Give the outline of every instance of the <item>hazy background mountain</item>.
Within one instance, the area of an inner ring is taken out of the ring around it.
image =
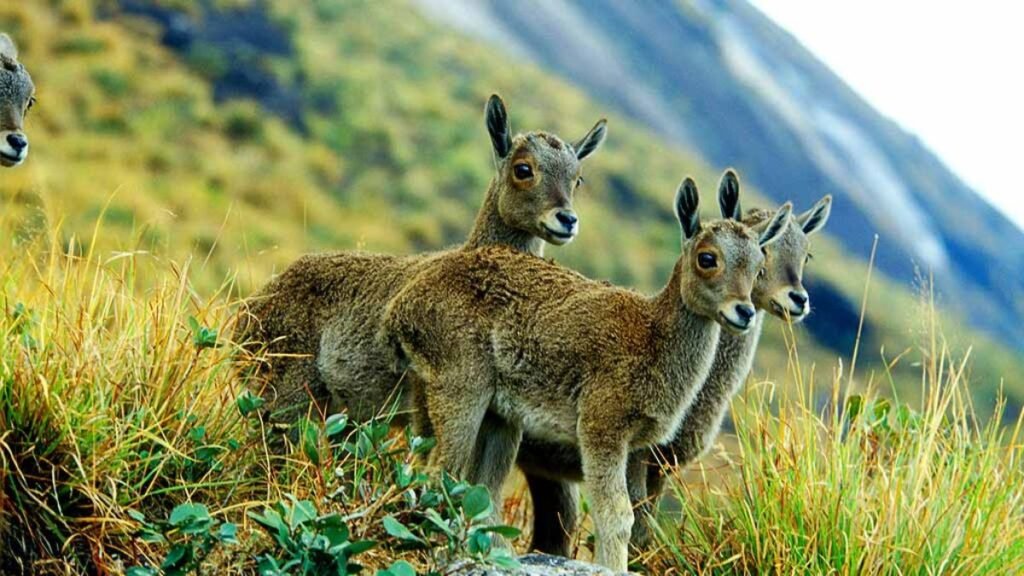
[[[1021,234],[945,169],[921,144],[872,110],[792,39],[744,3],[590,2],[367,1],[205,0],[102,0],[61,3],[6,3],[0,6],[0,28],[13,33],[39,88],[39,105],[28,120],[33,153],[25,168],[0,174],[1,222],[15,243],[46,242],[41,221],[62,225],[59,240],[69,247],[196,260],[190,273],[205,298],[227,277],[235,277],[235,290],[247,294],[305,251],[350,248],[406,253],[449,245],[464,238],[493,171],[481,106],[491,91],[505,95],[514,128],[543,128],[578,138],[601,116],[610,117],[609,143],[586,167],[587,185],[578,202],[583,230],[577,242],[548,254],[589,275],[650,291],[661,286],[677,254],[679,233],[669,207],[676,184],[686,172],[697,176],[709,215],[718,171],[729,164],[741,170],[747,207],[793,199],[801,210],[828,192],[837,197],[827,234],[816,239],[808,278],[815,314],[796,330],[801,362],[831,366],[854,347],[872,237],[880,233],[878,266],[867,302],[859,375],[915,396],[918,367],[886,364],[917,341],[922,317],[914,285],[915,263],[935,271],[949,322],[969,321],[985,333],[957,324],[958,347],[974,346],[973,379],[982,408],[991,404],[1003,378],[1021,374],[1023,260]],[[767,330],[756,370],[769,376],[784,369],[791,354],[784,345],[784,329],[776,322]],[[1005,382],[1014,407],[1024,398],[1024,382]],[[92,236],[101,215],[103,233]]]
[[[1024,349],[1024,234],[959,180],[918,140],[875,111],[791,37],[743,0],[651,1],[592,0],[585,2],[534,0],[416,0],[424,13],[439,23],[484,40],[512,56],[531,60],[583,87],[593,98],[617,109],[667,139],[687,146],[717,167],[733,165],[774,201],[794,200],[802,207],[826,192],[836,195],[835,216],[828,229],[851,253],[867,258],[875,231],[882,237],[876,262],[887,274],[904,282],[934,271],[941,292],[974,324]]]

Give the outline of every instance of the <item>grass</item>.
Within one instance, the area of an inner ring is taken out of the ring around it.
[[[703,573],[908,574],[1018,574],[1024,571],[1024,477],[1020,414],[1012,427],[1004,426],[1004,405],[999,401],[993,414],[977,414],[972,405],[969,380],[970,350],[957,355],[935,329],[917,351],[922,400],[915,407],[879,393],[885,379],[858,381],[852,372],[844,375],[841,364],[825,376],[826,387],[816,383],[821,373],[801,368],[796,348],[790,340],[790,366],[784,382],[756,381],[733,405],[736,426],[735,451],[716,470],[701,469],[702,477],[688,482],[676,474],[669,493],[683,505],[680,514],[658,524],[659,547],[645,556],[656,572]],[[928,304],[921,314],[934,319],[936,311]]]
[[[207,295],[196,291],[191,280],[202,257],[180,264],[146,253],[70,253],[12,244],[2,250],[0,341],[0,564],[7,573],[122,573],[131,567],[153,574],[182,548],[197,555],[203,573],[256,573],[269,563],[321,557],[306,545],[341,522],[355,561],[383,574],[406,574],[405,567],[384,571],[399,558],[420,574],[435,572],[452,556],[489,556],[477,495],[468,486],[439,481],[416,466],[415,454],[430,444],[378,422],[356,427],[340,418],[299,422],[283,454],[267,449],[281,435],[263,429],[232,361],[236,351],[229,339],[234,307],[231,278]],[[658,519],[657,544],[634,553],[638,568],[653,573],[767,573],[1015,574],[1024,569],[1024,484],[1021,467],[1020,420],[1005,428],[1003,414],[975,414],[970,395],[970,350],[956,355],[935,326],[923,345],[899,359],[920,371],[921,400],[912,406],[893,395],[885,374],[860,378],[839,366],[826,370],[803,366],[791,331],[788,339],[789,369],[776,380],[754,379],[734,405],[737,434],[725,456],[672,477],[670,502]],[[520,487],[505,508],[519,524],[529,519]],[[230,523],[229,537],[197,540],[205,529]],[[281,537],[268,510],[292,522]],[[294,566],[278,573],[302,573]]]

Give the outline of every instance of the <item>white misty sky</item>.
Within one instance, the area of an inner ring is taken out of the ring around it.
[[[751,0],[754,5],[791,33],[875,107],[909,131],[919,136],[955,173],[1024,229],[1024,95],[1024,2],[980,0],[974,2],[907,0],[860,0],[855,2],[834,0]]]

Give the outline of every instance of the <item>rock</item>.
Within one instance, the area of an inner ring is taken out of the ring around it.
[[[486,565],[471,561],[459,561],[449,566],[444,572],[446,576],[621,576],[601,566],[580,561],[567,559],[563,557],[536,553],[524,555],[518,558],[523,568],[513,570]]]

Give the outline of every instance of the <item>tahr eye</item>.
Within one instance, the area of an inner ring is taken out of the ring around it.
[[[579,187],[583,186],[585,182],[584,178],[581,176],[577,178],[576,186]]]
[[[718,265],[717,258],[715,254],[708,252],[702,252],[698,254],[697,260],[698,266],[702,269],[708,270],[716,268]]]
[[[30,110],[35,104],[36,102],[36,98],[34,97],[30,97],[26,107],[26,111]]]
[[[529,164],[525,163],[521,163],[513,165],[513,172],[516,179],[521,180],[528,180],[533,178],[533,172],[532,168]]]
[[[805,264],[809,263],[809,262],[814,259],[813,254],[809,253],[806,256],[805,260]]]
[[[766,275],[766,268],[763,267],[759,269],[757,276],[758,279],[763,279]]]

